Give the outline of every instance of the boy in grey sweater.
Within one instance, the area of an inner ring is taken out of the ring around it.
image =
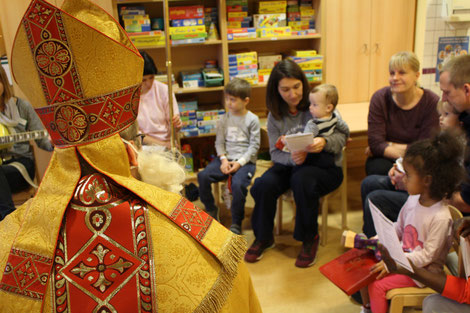
[[[246,80],[235,78],[228,83],[224,90],[227,112],[217,125],[215,146],[218,156],[202,171],[198,173],[199,192],[200,198],[205,207],[206,212],[218,220],[219,209],[215,206],[210,184],[227,179],[233,196],[231,207],[232,219],[231,231],[237,234],[241,234],[241,226],[244,215],[244,209],[248,187],[254,174],[257,154],[260,144],[260,125],[258,117],[246,108],[250,100],[251,86]]]

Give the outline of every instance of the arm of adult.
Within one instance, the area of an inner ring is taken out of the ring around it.
[[[396,159],[400,157],[404,156],[405,152],[407,148],[407,144],[396,143],[392,142],[387,142],[388,146],[384,149],[383,156],[392,159]]]
[[[452,197],[449,201],[449,204],[455,207],[461,211],[461,212],[470,213],[470,186],[466,183],[462,183],[461,190],[453,193]]]
[[[384,150],[388,147],[388,143],[386,139],[386,102],[384,93],[382,89],[376,92],[375,92],[370,101],[368,117],[368,141],[370,152],[375,156],[384,156]]]
[[[249,130],[249,145],[247,150],[240,159],[236,160],[242,167],[253,158],[257,155],[260,145],[260,125],[259,118],[255,114],[251,114],[250,115],[251,111],[248,116],[250,120],[249,121],[248,132]]]
[[[418,281],[431,288],[437,292],[442,293],[448,279],[444,273],[434,273],[422,268],[416,266],[411,262],[410,262],[413,269],[414,273],[411,272],[397,264],[390,255],[387,249],[383,246],[379,244],[379,248],[382,255],[382,258],[386,265],[389,272],[399,274],[406,275]]]
[[[44,130],[45,129],[39,117],[34,110],[31,104],[25,99],[17,98],[17,104],[19,111],[22,111],[25,116],[23,117],[27,120],[26,131]],[[39,148],[48,151],[53,151],[53,146],[51,142],[48,137],[36,140],[35,141]]]
[[[335,114],[338,116],[338,121],[334,130],[332,134],[328,136],[315,138],[313,144],[309,147],[308,152],[314,153],[318,153],[324,150],[325,151],[336,155],[342,152],[342,150],[346,143],[349,136],[349,128],[345,121],[341,119],[341,116],[335,110]]]
[[[386,119],[387,111],[387,89],[381,89],[375,92],[370,101],[368,120],[368,141],[370,153],[374,156],[382,156],[394,159],[404,155],[406,148],[406,144],[400,144],[387,141],[387,117]]]
[[[267,125],[268,135],[270,151],[271,159],[273,162],[291,166],[294,166],[295,164],[291,156],[291,153],[285,152],[281,150],[276,147],[276,143],[281,136],[286,134],[281,133],[281,128],[283,121],[281,120],[276,120],[270,113],[268,114]]]
[[[182,122],[180,118],[180,114],[178,104],[174,93],[172,94],[173,102],[173,119],[172,117],[173,127],[174,127],[176,132],[179,132],[182,127]]]

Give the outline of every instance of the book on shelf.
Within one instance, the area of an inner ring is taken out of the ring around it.
[[[363,288],[367,286],[375,280],[378,274],[379,273],[371,274],[370,269],[377,261],[372,251],[368,250],[350,249],[350,250],[329,262],[323,265],[319,268],[320,272],[333,283],[348,295],[351,295]]]

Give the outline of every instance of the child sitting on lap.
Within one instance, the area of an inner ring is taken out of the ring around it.
[[[349,133],[349,128],[345,122],[339,117],[337,111],[335,111],[338,101],[338,92],[336,86],[329,84],[322,84],[312,89],[309,95],[310,104],[309,108],[312,118],[306,125],[304,133],[312,133],[314,137],[326,137],[332,135],[336,127],[343,133]],[[321,152],[316,154],[309,154],[307,161],[309,163],[321,167],[328,167],[335,166],[333,154],[326,152]]]

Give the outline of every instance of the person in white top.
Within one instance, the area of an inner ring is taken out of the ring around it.
[[[432,138],[419,141],[409,145],[405,154],[403,164],[406,175],[404,179],[409,196],[399,214],[395,229],[400,240],[404,251],[409,260],[417,267],[425,269],[436,274],[441,274],[452,240],[452,219],[446,202],[459,187],[465,175],[462,164],[464,148],[461,140],[451,130],[440,133]],[[386,297],[386,292],[391,289],[405,287],[423,287],[423,285],[405,275],[399,274],[389,274],[383,260],[371,268],[371,273],[378,273],[377,280],[370,284],[366,290],[361,290],[364,305],[363,312],[386,313],[388,309],[388,303]]]
[[[152,58],[144,51],[139,51],[144,60],[144,69],[139,108],[137,119],[141,133],[145,134],[143,141],[143,145],[157,144],[165,147],[169,149],[171,147],[170,136],[171,131],[168,86],[165,84],[155,80],[154,78],[157,73],[157,69]],[[182,128],[182,122],[179,115],[178,105],[174,93],[173,96],[173,124],[177,132]]]

